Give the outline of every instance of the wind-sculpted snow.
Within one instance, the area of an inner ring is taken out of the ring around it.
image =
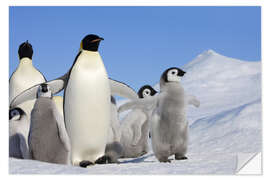
[[[199,108],[189,106],[187,112],[190,128],[189,149],[187,154],[188,160],[180,161],[173,160],[172,163],[159,163],[151,151],[147,154],[141,157],[132,159],[120,159],[120,164],[97,165],[87,168],[53,164],[30,160],[21,160],[10,158],[10,162],[9,166],[11,174],[234,174],[237,166],[237,153],[255,153],[261,151],[262,144],[261,103],[261,61],[251,62],[243,61],[223,56],[211,50],[202,53],[189,63],[181,68],[187,72],[181,82],[187,94],[194,95],[199,99],[201,103]],[[121,119],[128,113],[120,114]],[[126,100],[122,100],[118,105],[126,102]],[[158,81],[160,77],[157,77],[154,83]],[[159,91],[158,83],[155,87]],[[174,159],[173,155],[170,159]]]

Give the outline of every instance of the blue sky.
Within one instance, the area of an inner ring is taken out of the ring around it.
[[[249,61],[261,60],[261,11],[260,7],[10,7],[9,12],[9,40],[9,77],[16,68],[19,62],[18,57],[18,46],[23,42],[27,40],[32,44],[34,50],[33,63],[44,75],[49,80],[54,79],[66,73],[71,66],[78,51],[81,39],[88,34],[94,33],[106,39],[101,42],[99,50],[108,73],[111,78],[127,83],[137,91],[144,84],[154,84],[159,81],[161,73],[166,69],[172,66],[182,66],[190,61],[205,50],[212,49],[221,54],[227,56]]]

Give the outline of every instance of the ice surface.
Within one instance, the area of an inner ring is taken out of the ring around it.
[[[201,101],[201,105],[198,109],[189,105],[187,114],[190,127],[190,133],[189,148],[187,156],[189,160],[179,161],[172,160],[172,163],[159,163],[151,151],[147,154],[141,157],[133,159],[120,159],[121,164],[96,165],[86,169],[78,167],[63,165],[59,165],[30,160],[9,159],[9,170],[11,174],[234,174],[237,166],[237,153],[253,153],[260,152],[262,144],[261,129],[261,61],[251,62],[243,61],[223,56],[217,53],[212,50],[208,50],[199,55],[192,61],[181,68],[187,72],[181,82],[187,93],[195,96]],[[158,83],[154,87],[159,90]],[[120,114],[121,118],[126,114]],[[119,104],[125,103],[122,100]]]

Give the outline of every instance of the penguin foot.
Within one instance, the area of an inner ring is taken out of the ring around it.
[[[105,155],[99,158],[95,161],[95,164],[107,164],[112,162],[111,158],[108,156]]]
[[[146,151],[142,151],[139,156],[143,156],[144,155],[148,153]]]
[[[167,158],[168,159],[162,158],[164,159],[159,159],[159,161],[163,163],[168,163],[166,162],[171,163],[171,160]]]
[[[175,160],[186,160],[189,159],[185,156],[180,156],[182,157],[175,156]]]
[[[94,165],[95,164],[91,162],[86,160],[84,160],[80,162],[79,165],[81,167],[85,168],[90,165]]]

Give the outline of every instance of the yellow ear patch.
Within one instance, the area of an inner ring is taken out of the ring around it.
[[[80,44],[80,49],[83,49],[83,45],[82,40]]]

